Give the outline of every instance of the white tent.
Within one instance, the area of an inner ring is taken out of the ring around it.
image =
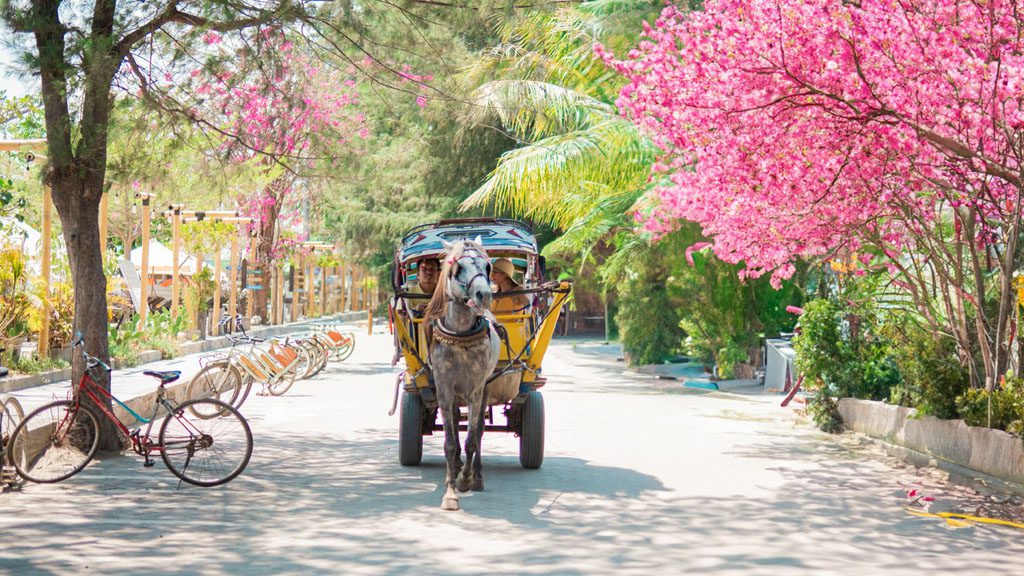
[[[148,259],[149,274],[158,275],[171,275],[173,267],[173,255],[171,250],[155,239],[150,239]],[[179,274],[189,276],[195,273],[195,260],[191,255],[187,255],[183,252],[179,252]],[[131,251],[131,261],[141,272],[142,254],[142,246]]]
[[[27,257],[32,258],[38,257],[41,251],[41,233],[37,231],[28,225],[13,218],[0,218],[0,233],[8,237],[7,240],[13,241],[16,245],[21,247]]]

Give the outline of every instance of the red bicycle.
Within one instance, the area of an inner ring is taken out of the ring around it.
[[[93,380],[91,373],[96,370],[112,371],[110,367],[97,358],[87,355],[83,348],[86,370],[70,398],[53,402],[31,412],[14,430],[7,445],[8,455],[18,474],[27,480],[43,483],[60,482],[80,472],[94,458],[99,442],[99,420],[92,407],[82,403],[86,395],[129,441],[133,450],[144,458],[144,467],[154,466],[151,453],[158,452],[167,468],[181,480],[195,485],[208,487],[224,484],[239,475],[247,465],[251,456],[253,443],[250,427],[244,417],[230,405],[215,399],[196,399],[175,405],[167,398],[166,385],[179,379],[180,371],[148,371],[143,373],[159,380],[155,405],[149,419],[139,415]],[[103,396],[116,403],[147,427],[130,430],[100,401]],[[166,412],[156,440],[150,434],[162,409]],[[80,334],[72,345],[77,348],[83,346]],[[194,414],[215,415],[199,418]]]

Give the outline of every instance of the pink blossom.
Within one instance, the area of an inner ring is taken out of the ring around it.
[[[651,192],[642,227],[657,237],[672,229],[680,219],[698,222],[722,260],[745,263],[744,278],[770,273],[773,286],[792,275],[794,261],[849,250],[880,239],[895,255],[911,247],[920,226],[929,225],[952,207],[968,206],[978,212],[977,243],[993,243],[1002,218],[1015,215],[1024,145],[1017,128],[1024,120],[1024,35],[1017,33],[1024,25],[1015,3],[997,0],[980,5],[944,0],[842,2],[838,0],[706,0],[702,11],[686,12],[668,5],[653,26],[645,25],[643,40],[621,60],[596,43],[594,52],[626,77],[617,104],[622,113],[642,128],[663,151],[655,170],[670,183]]]

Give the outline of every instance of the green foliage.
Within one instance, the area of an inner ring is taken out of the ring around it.
[[[232,235],[236,234],[236,228],[234,224],[211,220],[203,220],[203,221],[187,223],[181,226],[181,238],[186,251],[191,254],[207,254],[215,252],[219,253],[220,249],[230,241]]]
[[[5,366],[9,368],[14,372],[24,374],[38,374],[44,372],[63,369],[68,367],[69,365],[66,361],[58,359],[42,358],[34,354],[22,354],[15,360],[5,361]]]
[[[136,329],[138,318],[134,317],[129,321],[119,325],[114,324],[108,325],[109,356],[118,360],[124,366],[136,366],[139,362],[139,345],[144,334]]]
[[[649,278],[638,278],[628,281],[622,288],[619,295],[619,309],[615,319],[620,331],[624,350],[631,366],[660,363],[677,350],[683,333],[678,329],[678,318],[663,284]]]
[[[615,318],[622,340],[623,347],[630,365],[636,365],[660,363],[678,350],[683,336],[679,323],[676,303],[672,301],[665,285],[666,268],[664,255],[659,247],[649,247],[637,251],[630,272],[619,288],[618,309]]]
[[[15,196],[14,184],[13,180],[9,179],[0,178],[0,217],[11,217],[19,221],[23,221],[24,217],[21,211],[26,207],[26,202],[24,198]],[[0,233],[4,233],[4,225],[0,222]]]
[[[210,302],[214,295],[215,289],[215,283],[212,270],[205,267],[190,278],[191,283],[188,288],[195,303],[197,311],[201,313],[209,311],[210,307]]]
[[[28,314],[31,303],[28,295],[27,284],[27,275],[25,257],[17,247],[9,245],[0,244],[0,345],[5,339],[14,338],[26,335],[28,331]]]
[[[1003,381],[1001,386],[990,392],[983,389],[969,389],[956,399],[956,404],[965,423],[971,426],[990,427],[1019,434],[1024,433],[1024,380],[1011,375]]]
[[[887,397],[891,387],[899,381],[899,373],[889,354],[889,343],[876,334],[877,319],[873,311],[867,308],[855,311],[828,300],[818,300],[807,303],[800,318],[800,330],[794,340],[797,368],[805,377],[805,384],[811,389],[819,388],[826,394],[835,396],[879,400]]]
[[[959,416],[956,399],[967,391],[969,384],[969,374],[957,358],[955,342],[950,338],[931,334],[917,323],[898,317],[888,317],[881,330],[891,344],[890,352],[903,380],[892,388],[889,399],[891,403],[914,407],[921,413],[945,419],[953,419]]]
[[[49,331],[48,342],[51,349],[64,348],[70,344],[72,339],[74,314],[74,295],[71,283],[67,281],[61,281],[52,284],[48,296],[41,284],[37,287],[36,296],[41,303],[45,297],[48,303],[47,311],[49,319]],[[38,332],[41,328],[42,322],[43,306],[38,306],[31,309],[29,315],[29,326],[33,332]]]
[[[168,308],[147,315],[145,331],[149,336],[155,338],[166,337],[172,340],[176,338],[178,334],[186,330],[188,325],[188,320],[184,310],[179,310],[178,316],[173,316]]]
[[[808,414],[812,419],[817,427],[821,430],[828,433],[840,433],[843,429],[843,422],[838,410],[838,405],[835,399],[823,389],[817,392],[808,398],[807,407]]]
[[[147,349],[156,350],[161,353],[161,359],[169,359],[174,358],[180,355],[181,351],[179,346],[174,339],[167,336],[154,336],[147,333],[142,339],[140,348]]]
[[[740,267],[722,262],[707,249],[691,252],[692,266],[684,256],[688,248],[704,240],[697,226],[686,222],[676,231],[664,237],[656,246],[666,256],[669,273],[667,285],[680,317],[680,326],[686,333],[685,352],[699,361],[718,365],[718,375],[723,378],[733,377],[736,363],[749,362],[749,349],[758,347],[760,334],[772,335],[792,330],[796,318],[785,310],[787,305],[799,305],[803,299],[796,281],[787,281],[780,290],[773,289],[766,278],[741,280],[738,275]]]

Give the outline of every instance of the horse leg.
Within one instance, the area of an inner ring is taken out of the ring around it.
[[[441,509],[455,511],[459,510],[459,499],[455,489],[455,480],[459,470],[456,465],[459,449],[458,426],[458,407],[452,402],[444,408],[444,425],[445,441],[444,445],[446,458],[446,477],[445,481],[446,489],[442,500]]]
[[[466,441],[466,461],[457,480],[457,490],[464,492],[470,490],[479,491],[483,490],[482,478],[479,473],[480,465],[480,447],[483,429],[484,411],[484,401],[483,386],[479,390],[473,393],[469,403],[468,431]]]
[[[472,461],[473,479],[470,488],[473,491],[484,491],[482,475],[482,440],[484,429],[484,410],[481,409],[478,421],[476,451],[475,456]]]

